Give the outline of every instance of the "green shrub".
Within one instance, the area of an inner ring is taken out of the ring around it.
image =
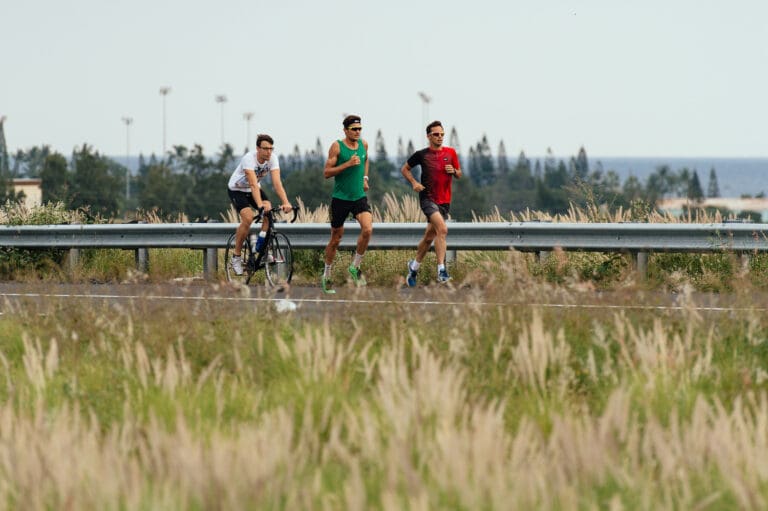
[[[0,275],[4,278],[15,278],[33,275],[57,274],[65,260],[67,251],[54,249],[18,249],[6,247],[0,247]],[[74,211],[66,210],[63,203],[50,203],[28,209],[22,204],[7,202],[0,209],[0,219],[4,225],[12,226],[29,225],[47,225],[83,223],[86,216],[84,211]]]

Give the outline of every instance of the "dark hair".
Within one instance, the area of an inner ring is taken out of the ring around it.
[[[357,123],[361,123],[361,119],[360,116],[356,115],[349,115],[344,118],[343,123],[344,129],[348,128],[351,124]]]
[[[434,120],[436,121],[434,121],[427,125],[426,130],[426,134],[430,134],[432,128],[437,127],[443,127],[443,126],[440,121]]]
[[[272,137],[266,134],[259,134],[257,137],[256,145],[257,147],[261,147],[260,145],[262,141],[266,141],[271,144],[274,145],[274,141],[273,141]]]

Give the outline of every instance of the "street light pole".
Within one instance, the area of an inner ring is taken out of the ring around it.
[[[127,208],[127,203],[130,198],[130,172],[129,168],[130,154],[130,127],[133,122],[133,117],[123,116],[122,121],[126,127],[126,210]]]
[[[224,95],[215,95],[215,101],[221,105],[221,142],[222,148],[224,145],[224,105],[227,101],[227,97]]]
[[[166,150],[166,97],[171,91],[171,87],[167,86],[162,86],[164,87],[160,87],[159,92],[162,97],[162,128],[163,134],[162,143],[163,157],[165,156]]]
[[[251,121],[254,115],[254,112],[244,112],[243,117],[246,122],[246,143],[245,148],[247,152],[251,137],[251,133],[250,129]]]

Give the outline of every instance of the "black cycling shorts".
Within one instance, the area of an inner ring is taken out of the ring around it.
[[[228,188],[228,193],[232,204],[235,208],[238,214],[239,214],[242,209],[250,207],[258,211],[258,207],[251,192],[235,191]],[[260,188],[260,194],[262,201],[269,200],[264,191]]]

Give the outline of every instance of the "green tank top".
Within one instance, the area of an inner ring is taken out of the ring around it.
[[[345,169],[339,174],[335,176],[334,188],[332,197],[349,201],[355,201],[365,196],[363,177],[365,173],[365,164],[367,156],[362,140],[358,141],[358,146],[357,150],[353,150],[347,147],[342,140],[338,140],[340,151],[337,161],[337,165],[341,165],[351,159],[354,154],[358,155],[360,159],[360,164]]]

